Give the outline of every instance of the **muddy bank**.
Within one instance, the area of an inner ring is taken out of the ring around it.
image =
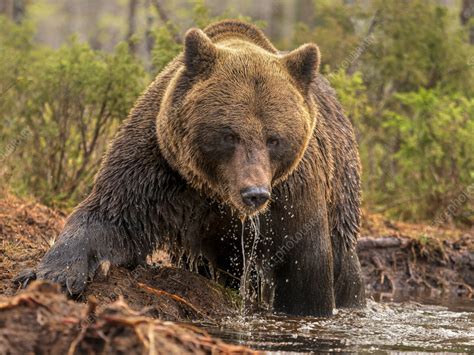
[[[367,294],[381,294],[390,298],[410,295],[430,297],[461,297],[474,298],[474,230],[446,229],[420,224],[412,224],[387,220],[377,215],[366,215],[361,236],[358,243],[358,253],[366,283]]]
[[[252,350],[242,346],[229,345],[217,339],[212,338],[205,332],[189,325],[181,325],[144,316],[143,313],[132,310],[126,303],[121,300],[108,304],[100,310],[96,310],[98,302],[90,298],[87,305],[69,300],[61,293],[56,285],[42,282],[35,282],[26,290],[13,297],[0,297],[0,353],[13,354],[107,354],[114,353],[130,354],[134,353],[165,354],[255,354]]]
[[[474,284],[474,252],[468,250],[468,242],[465,238],[454,242],[441,242],[433,240],[426,242],[400,237],[389,236],[378,238],[362,237],[358,245],[358,250],[366,283],[366,288],[369,294],[380,293],[390,296],[405,295],[416,295],[430,297],[472,297]]]

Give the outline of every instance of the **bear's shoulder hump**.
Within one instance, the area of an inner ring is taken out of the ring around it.
[[[206,27],[204,31],[209,38],[215,43],[230,38],[242,38],[255,44],[272,53],[277,53],[277,50],[261,30],[254,25],[238,20],[224,20],[212,24]]]

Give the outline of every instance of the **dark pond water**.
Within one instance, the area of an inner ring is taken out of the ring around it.
[[[343,352],[382,353],[415,352],[474,353],[474,300],[448,300],[421,299],[396,302],[375,301],[371,299],[364,310],[338,310],[335,316],[330,318],[290,318],[282,316],[268,315],[264,316],[260,315],[234,317],[222,320],[222,326],[219,327],[201,324],[209,333],[230,343],[247,345],[251,348],[281,353],[300,353]]]

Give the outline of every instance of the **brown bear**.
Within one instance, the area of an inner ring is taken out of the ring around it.
[[[288,53],[280,53],[257,27],[239,21],[227,20],[209,26],[205,30],[191,29],[186,33],[184,51],[165,68],[137,101],[106,154],[91,193],[70,215],[62,233],[34,271],[26,271],[17,279],[24,284],[35,277],[59,282],[72,294],[80,293],[103,261],[131,267],[141,263],[157,248],[166,248],[177,261],[199,258],[212,267],[213,273],[232,274],[238,279],[250,258],[254,259],[256,273],[262,276],[261,298],[276,311],[294,315],[330,315],[335,307],[362,306],[365,301],[360,265],[355,250],[360,221],[360,164],[353,130],[328,83],[318,72],[320,54],[317,45],[306,44]],[[258,238],[240,221],[248,217],[260,224]]]

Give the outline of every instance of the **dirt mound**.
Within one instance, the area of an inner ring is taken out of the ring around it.
[[[88,305],[67,300],[55,285],[43,282],[35,282],[28,289],[13,297],[0,297],[0,352],[14,354],[31,354],[35,353],[50,354],[106,354],[115,353],[130,354],[134,353],[167,354],[256,354],[253,350],[240,346],[228,345],[219,340],[211,338],[207,333],[192,326],[179,325],[167,321],[152,319],[132,310],[121,299],[106,306],[100,310],[96,310],[98,301],[90,300]]]
[[[155,267],[148,266],[136,268],[132,271],[121,268],[111,268],[106,276],[100,275],[88,286],[85,294],[81,296],[82,300],[93,295],[101,305],[110,303],[122,297],[132,309],[141,311],[148,316],[165,320],[181,321],[202,320],[212,323],[217,324],[220,317],[237,313],[239,309],[239,298],[236,292],[224,288],[218,284],[199,275],[185,270],[171,267]]]

